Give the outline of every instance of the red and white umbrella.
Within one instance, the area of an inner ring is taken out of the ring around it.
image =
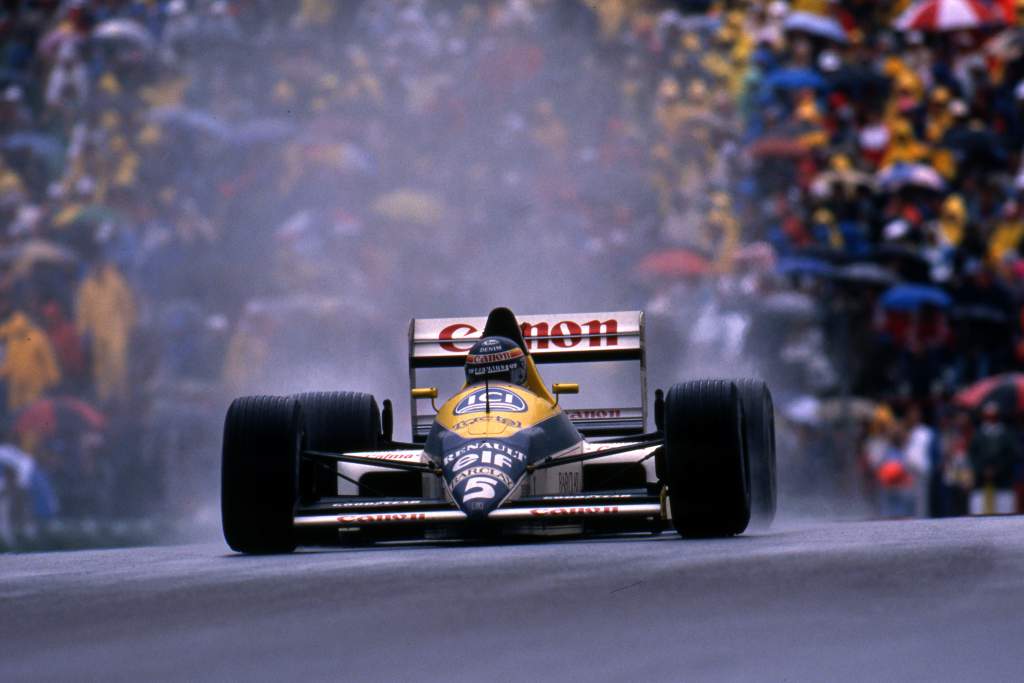
[[[896,19],[895,28],[904,31],[914,30],[938,32],[971,29],[994,24],[1005,24],[1007,20],[1003,9],[998,5],[979,0],[917,0]]]

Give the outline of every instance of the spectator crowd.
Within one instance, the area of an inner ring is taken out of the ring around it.
[[[1024,384],[1011,375],[1024,364],[1024,167],[1024,9],[1014,0],[847,1],[676,0],[26,0],[0,9],[0,547],[59,520],[192,515],[202,496],[195,482],[215,478],[220,414],[233,393],[321,388],[340,357],[359,359],[344,371],[397,365],[407,317],[475,313],[486,298],[523,309],[643,307],[649,314],[653,368],[663,375],[744,368],[768,378],[776,394],[783,493],[856,501],[883,516],[945,515],[1017,510]],[[928,12],[936,4],[956,5],[957,12]]]

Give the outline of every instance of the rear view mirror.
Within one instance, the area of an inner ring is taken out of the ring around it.
[[[438,391],[437,387],[417,387],[411,389],[411,396],[415,399],[430,399],[432,407],[436,413],[438,409],[436,408],[435,400],[438,396]]]
[[[563,394],[579,394],[579,384],[575,383],[554,383],[552,386],[552,393],[555,394],[556,398],[554,405],[558,406],[558,397]]]

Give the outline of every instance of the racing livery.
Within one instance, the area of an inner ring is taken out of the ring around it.
[[[372,395],[354,392],[320,392],[287,397],[260,396],[235,399],[227,413],[222,462],[222,516],[227,544],[241,552],[287,552],[300,545],[358,541],[661,531],[672,526],[683,537],[731,536],[743,532],[750,523],[769,525],[775,510],[774,434],[771,395],[764,383],[756,380],[703,380],[680,383],[653,395],[653,431],[648,431],[643,313],[623,312],[517,317],[500,307],[486,318],[413,320],[410,326],[411,442],[394,441],[392,402],[385,400],[381,411]],[[637,405],[562,409],[560,397],[580,391],[577,384],[544,385],[536,364],[545,363],[630,363],[638,367]],[[416,387],[419,369],[463,366],[466,383],[438,407],[436,387]]]

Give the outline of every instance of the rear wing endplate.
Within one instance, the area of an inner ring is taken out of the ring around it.
[[[631,434],[644,432],[647,415],[646,376],[644,333],[644,315],[642,311],[614,311],[612,312],[527,315],[517,317],[525,341],[534,363],[605,362],[634,361],[639,363],[639,406],[632,407],[565,410],[583,434]],[[412,319],[409,330],[409,356],[410,386],[417,387],[416,374],[417,369],[462,366],[473,342],[479,338],[486,322],[486,317]],[[425,440],[433,421],[433,414],[418,415],[418,399],[411,399],[412,432],[415,441]]]

